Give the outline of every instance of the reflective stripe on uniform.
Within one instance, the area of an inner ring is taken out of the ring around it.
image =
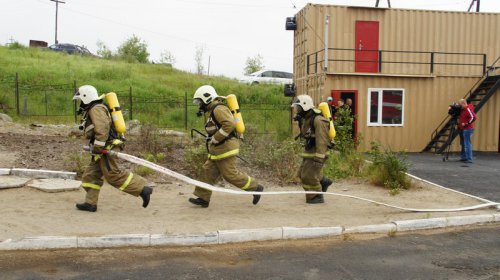
[[[122,191],[127,188],[127,187],[130,183],[133,177],[133,173],[130,173],[127,179],[120,188],[121,192]]]
[[[317,153],[316,152],[315,157],[320,158],[324,158],[327,156],[325,154],[321,154]]]
[[[315,186],[309,185],[303,185],[304,190],[308,191],[312,191],[319,190],[320,188],[320,186],[319,185]]]
[[[235,149],[230,151],[229,151],[225,153],[218,155],[214,155],[208,154],[208,158],[214,160],[222,159],[225,158],[236,155],[239,153],[239,149]]]
[[[326,158],[326,155],[325,154],[313,153],[315,154],[311,153],[303,153],[302,152],[301,157],[306,158],[315,158],[315,157],[323,159],[324,158]]]
[[[248,179],[247,183],[240,189],[244,190],[248,189],[250,187],[252,180],[252,178],[250,177],[248,177]]]
[[[219,133],[225,137],[226,137],[230,134],[226,132],[221,128],[220,130],[219,128]]]
[[[315,154],[309,153],[303,153],[302,152],[301,157],[306,158],[314,158],[315,156]]]
[[[94,145],[99,146],[105,146],[106,142],[97,140],[94,140]]]
[[[85,188],[89,188],[97,190],[100,190],[101,188],[101,186],[91,183],[82,183],[81,186]]]
[[[91,130],[95,128],[94,124],[92,124],[86,127],[84,132],[86,133]]]

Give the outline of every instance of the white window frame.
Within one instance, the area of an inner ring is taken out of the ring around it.
[[[404,122],[405,94],[405,89],[403,88],[368,88],[367,97],[367,122],[368,126],[393,126],[395,127],[400,126],[404,126]],[[378,113],[377,111],[378,118],[378,122],[372,122],[370,121],[371,109],[370,104],[371,106],[371,92],[376,91],[379,93],[378,96],[378,104],[383,104],[383,90],[399,91],[403,92],[402,93],[402,99],[401,120],[401,124],[383,124],[382,121],[382,113],[383,105],[382,106],[378,106]]]

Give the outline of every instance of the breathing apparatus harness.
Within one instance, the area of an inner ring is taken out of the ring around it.
[[[101,105],[105,106],[108,112],[108,116],[112,117],[111,116],[111,109],[101,99],[93,101],[88,104],[81,102],[80,107],[77,113],[82,115],[82,121],[80,125],[79,124],[79,129],[83,131],[89,125],[88,122],[91,122],[89,115],[90,110],[97,105]],[[111,151],[115,146],[122,146],[126,139],[118,133],[113,121],[109,128],[108,139],[105,141],[108,143],[103,150]],[[102,156],[105,162],[107,169],[109,170],[111,169],[106,151],[100,153],[92,153],[92,161],[96,161]],[[95,140],[95,136],[92,136],[89,140],[89,146],[92,147]]]
[[[294,120],[298,121],[299,126],[300,130],[299,134],[295,137],[295,141],[296,140],[300,138],[305,140],[305,144],[304,146],[306,150],[310,150],[311,149],[315,146],[315,129],[314,122],[316,117],[322,114],[319,110],[312,109],[308,111],[301,111],[295,115]],[[312,116],[310,120],[310,126],[308,131],[305,136],[302,132],[302,126],[306,117],[306,116],[309,112],[310,111],[312,111]]]

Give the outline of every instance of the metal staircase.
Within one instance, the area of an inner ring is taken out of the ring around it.
[[[499,56],[492,65],[493,66],[488,67],[485,74],[471,89],[464,97],[468,103],[473,103],[475,112],[478,113],[481,109],[500,87],[500,75],[495,75],[496,70],[500,69],[500,67],[494,67],[499,62],[500,58]],[[433,150],[435,153],[440,154],[444,152],[446,148],[450,145],[458,134],[458,130],[454,129],[455,121],[448,114],[445,119],[439,124],[436,130],[432,133],[431,140],[422,152],[427,152]]]

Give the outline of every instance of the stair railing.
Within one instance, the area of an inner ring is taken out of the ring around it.
[[[484,80],[489,77],[489,74],[490,70],[499,68],[500,66],[495,66],[500,60],[500,55],[493,63],[491,66],[486,67],[486,70],[482,77],[477,81],[465,95],[462,99],[467,99]],[[447,123],[450,117],[450,116],[447,115],[434,131],[431,136],[431,143],[435,137],[439,132],[441,130],[444,128],[445,123]]]

